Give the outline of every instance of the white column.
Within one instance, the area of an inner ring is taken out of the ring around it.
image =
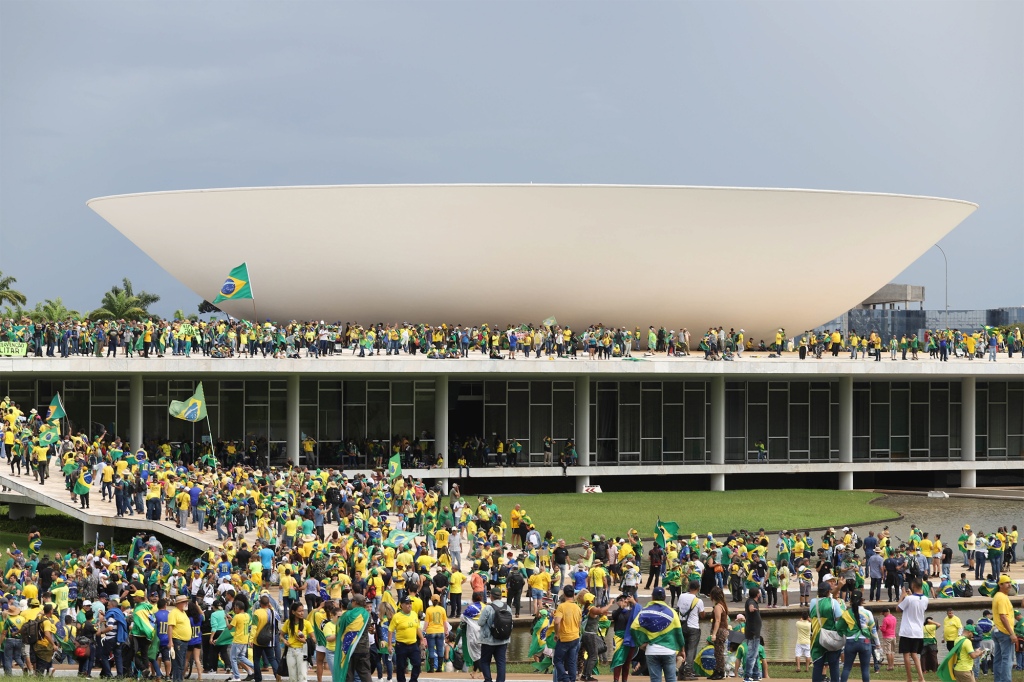
[[[97,540],[97,533],[101,532],[101,526],[84,522],[83,523],[83,544],[93,548]]]
[[[961,471],[961,488],[977,488],[976,476],[977,472],[973,464],[976,458],[976,377],[963,377],[962,382],[961,395],[961,458],[965,463]]]
[[[448,378],[445,374],[435,378],[435,413],[434,425],[435,451],[443,456],[443,467],[447,469],[450,463],[448,450],[449,444],[448,419],[449,421],[448,400]],[[449,480],[446,476],[441,482],[443,492],[447,495],[449,488]]]
[[[714,465],[724,465],[725,455],[725,384],[724,377],[720,376],[711,378],[710,384],[711,420],[708,426],[708,449],[710,453],[710,463]],[[725,473],[713,473],[711,477],[711,491],[725,491]]]
[[[590,467],[590,376],[578,376],[575,381],[574,391],[575,407],[575,422],[574,435],[579,467]],[[591,485],[589,475],[576,475],[576,493],[583,493],[585,486]]]
[[[129,439],[132,449],[135,451],[143,447],[143,378],[141,374],[135,374],[130,377],[129,409]],[[163,436],[163,434],[154,434],[158,436]]]
[[[852,463],[853,459],[853,377],[847,376],[839,378],[839,463]],[[853,490],[853,471],[846,471],[839,474],[839,490]]]
[[[288,461],[294,465],[299,464],[301,446],[300,425],[300,378],[298,374],[288,375],[287,384],[286,433]],[[307,462],[307,467],[311,464]]]

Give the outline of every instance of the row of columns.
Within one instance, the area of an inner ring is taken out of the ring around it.
[[[976,488],[976,470],[972,467],[976,454],[976,377],[966,377],[962,380],[961,427],[961,459],[965,464],[961,474],[961,488]],[[717,376],[710,379],[711,412],[708,427],[708,449],[710,453],[710,465],[725,465],[725,377]],[[590,465],[590,400],[591,378],[585,375],[575,378],[575,439],[579,466],[585,467]],[[839,462],[845,464],[853,463],[853,378],[839,377]],[[290,463],[298,465],[301,446],[299,374],[287,377],[287,451]],[[448,379],[443,375],[435,379],[435,444],[442,452],[446,469],[449,465],[447,449],[449,406]],[[143,375],[132,375],[130,386],[130,442],[137,448],[143,439]],[[839,490],[852,490],[854,485],[853,471],[839,473]],[[725,473],[711,474],[710,490],[725,491]],[[575,480],[577,493],[591,483],[588,475],[578,475]],[[447,493],[448,479],[443,479],[442,484]]]

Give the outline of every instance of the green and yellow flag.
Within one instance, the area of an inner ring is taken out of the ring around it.
[[[41,446],[49,446],[54,444],[60,439],[59,430],[56,426],[51,425],[47,425],[40,428],[38,439]]]
[[[942,682],[954,682],[955,678],[954,673],[954,667],[959,657],[962,648],[965,641],[965,637],[961,636],[955,642],[952,648],[947,655],[938,666],[937,675]]]
[[[400,454],[395,454],[389,459],[388,472],[388,477],[389,481],[393,481],[398,478],[402,477],[402,470]]]
[[[354,652],[369,624],[369,614],[363,607],[357,607],[345,612],[337,624],[337,634],[334,646],[335,652],[333,668],[331,672],[333,682],[346,682],[351,662]]]
[[[659,517],[655,527],[655,540],[658,545],[664,549],[667,542],[674,541],[678,533],[679,525],[675,522],[662,522]]]
[[[197,422],[207,418],[207,411],[205,397],[201,381],[197,387],[195,394],[186,401],[171,401],[169,408],[169,414],[173,417],[191,422]]]
[[[61,419],[66,417],[66,414],[58,392],[53,398],[50,404],[46,418],[47,421]]]
[[[250,281],[246,263],[243,263],[231,271],[212,303],[216,304],[223,301],[228,300],[253,299]]]
[[[93,479],[91,471],[88,466],[81,466],[72,492],[76,495],[82,495],[89,494],[91,490]]]

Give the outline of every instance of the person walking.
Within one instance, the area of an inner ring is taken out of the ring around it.
[[[709,643],[713,645],[715,657],[715,665],[714,674],[708,679],[717,680],[724,679],[725,671],[727,640],[729,632],[729,612],[723,589],[719,586],[714,586],[709,595],[713,604],[712,615],[711,633],[709,637]]]
[[[846,642],[844,650],[844,662],[841,682],[847,682],[855,660],[859,658],[862,682],[870,682],[873,645],[878,641],[878,632],[872,612],[868,609],[863,607],[863,593],[859,590],[853,590],[850,594],[850,609],[845,611],[839,624],[841,632],[846,635]]]
[[[685,644],[685,661],[683,667],[683,680],[696,680],[697,676],[694,670],[694,664],[700,641],[700,626],[699,621],[701,614],[705,612],[705,607],[699,595],[701,584],[699,580],[690,580],[688,584],[688,591],[680,596],[676,604],[676,608],[680,615]]]
[[[757,664],[761,635],[762,620],[759,608],[760,594],[760,588],[750,588],[744,607],[745,624],[744,633],[746,649],[746,653],[743,663],[744,682],[752,682],[761,678]]]
[[[898,606],[903,613],[899,629],[899,653],[903,655],[907,682],[913,682],[912,670],[916,669],[919,682],[925,682],[921,659],[924,643],[924,619],[929,599],[923,595],[921,578],[915,577],[904,587],[903,598]]]
[[[992,670],[993,674],[993,682],[1011,682],[1014,653],[1020,639],[1014,630],[1015,620],[1009,594],[1013,581],[1009,576],[1004,574],[998,577],[998,591],[993,595],[992,610],[992,618],[994,626],[992,632],[992,637],[994,645]]]
[[[646,646],[646,660],[651,682],[676,682],[676,657],[682,651],[685,660],[685,641],[679,616],[677,612],[665,603],[666,594],[663,587],[655,587],[652,592],[651,599],[638,615],[630,628],[637,646]]]
[[[553,623],[556,633],[556,644],[554,652],[555,682],[575,682],[577,671],[577,659],[581,642],[580,629],[582,618],[582,611],[574,600],[575,592],[572,586],[565,586],[562,590],[561,601],[555,612]]]
[[[495,665],[495,682],[504,682],[506,675],[506,661],[507,649],[511,638],[512,626],[511,612],[502,597],[501,589],[495,586],[490,592],[491,600],[481,611],[479,619],[481,652],[478,666],[482,673],[484,682],[492,682],[490,666],[493,658]]]
[[[822,633],[827,631],[833,633],[832,638],[839,631],[839,622],[844,611],[842,600],[837,598],[843,582],[827,573],[823,575],[818,588],[818,596],[810,602],[809,613],[812,620],[812,642],[811,647],[812,669],[812,682],[823,682],[825,665],[828,665],[830,682],[839,682],[840,676],[839,660],[843,649],[842,643],[837,647],[825,647],[826,640]]]
[[[597,607],[595,595],[586,590],[582,592],[583,611],[587,616],[582,634],[581,645],[586,655],[582,678],[583,682],[597,682],[593,674],[600,656],[600,646],[602,639],[599,631],[601,619],[608,614],[610,606]]]

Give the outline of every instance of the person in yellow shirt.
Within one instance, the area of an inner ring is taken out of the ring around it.
[[[457,618],[461,617],[462,607],[462,603],[463,587],[466,577],[460,570],[454,570],[449,577],[449,593],[448,600],[452,617]]]
[[[425,610],[423,625],[423,631],[427,644],[427,672],[440,672],[444,662],[444,643],[446,631],[448,629],[447,612],[441,605],[440,594],[431,596],[431,605]]]
[[[534,616],[538,615],[541,607],[541,600],[547,596],[550,589],[551,579],[550,573],[546,571],[541,570],[529,576],[527,583],[530,589],[531,603],[531,608]]]
[[[421,656],[420,651],[423,640],[418,616],[412,612],[412,600],[407,596],[401,601],[400,611],[393,616],[389,628],[394,637],[394,642],[389,640],[388,645],[389,654],[395,655],[395,666],[398,682],[405,682],[405,672],[407,665],[412,664],[412,679],[417,681],[421,668]]]
[[[306,618],[306,607],[301,601],[292,602],[289,612],[289,616],[282,628],[280,635],[287,648],[285,655],[289,671],[301,671],[295,679],[304,679],[304,672],[307,668],[307,664],[303,657],[306,650],[306,643],[313,635],[312,625]]]
[[[946,645],[947,651],[951,650],[956,640],[961,634],[963,630],[963,625],[961,620],[956,616],[952,607],[946,609],[946,616],[943,620],[943,635]]]
[[[1010,590],[1014,583],[1008,575],[1004,574],[998,578],[998,592],[994,595],[992,605],[992,620],[995,627],[992,634],[995,647],[993,655],[994,661],[993,673],[996,679],[1000,678],[1002,672],[1002,679],[1010,679],[1013,657],[1019,639],[1014,629],[1015,621],[1012,604],[1009,597]],[[1003,670],[997,669],[1000,665],[1004,666]]]
[[[192,629],[190,621],[184,610],[189,598],[185,595],[178,595],[174,600],[172,608],[168,609],[167,623],[171,641],[170,643],[174,651],[174,659],[172,663],[172,677],[177,679],[183,676],[187,657],[188,643],[192,636]]]

